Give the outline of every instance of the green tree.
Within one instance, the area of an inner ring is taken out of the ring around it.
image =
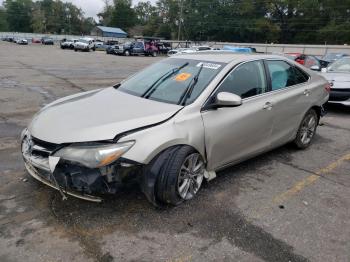
[[[97,14],[97,15],[99,19],[99,24],[103,25],[108,26],[111,24],[112,15],[114,7],[113,6],[110,2],[109,0],[106,0],[104,1],[105,5],[103,11]]]
[[[131,8],[132,2],[131,0],[114,0],[114,8],[113,8],[111,20],[109,26],[112,26],[121,28],[125,30],[126,30],[135,25],[136,23],[136,16],[134,10]]]
[[[0,7],[0,31],[3,32],[8,31],[8,29],[6,10],[2,7]]]
[[[23,32],[31,32],[31,17],[33,2],[30,0],[5,0],[4,2],[4,6],[6,9],[6,14],[8,27],[10,31]]]
[[[144,25],[150,22],[151,22],[151,20],[158,16],[157,12],[157,8],[151,4],[152,3],[148,1],[146,2],[139,2],[134,8],[135,13],[137,18],[137,22],[142,25]]]
[[[87,17],[89,18],[84,18],[82,22],[82,30],[81,30],[83,34],[90,34],[92,30],[96,25],[96,21],[91,17]]]

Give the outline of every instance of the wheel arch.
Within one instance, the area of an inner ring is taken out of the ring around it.
[[[317,105],[315,105],[311,107],[307,112],[313,109],[313,111],[314,109],[318,117],[318,121],[319,123],[322,113],[322,107]]]
[[[157,186],[159,182],[158,179],[162,172],[164,172],[164,168],[171,163],[170,160],[181,148],[185,146],[189,147],[196,152],[200,154],[197,149],[192,146],[185,144],[179,144],[168,147],[160,152],[155,156],[153,158],[148,164],[144,166],[143,174],[140,180],[140,186],[142,191],[150,202],[155,206],[160,207],[164,206],[164,205],[157,196]]]

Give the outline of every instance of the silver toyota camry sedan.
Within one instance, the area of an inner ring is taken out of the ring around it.
[[[283,57],[270,55],[221,53],[211,51],[171,57],[154,64],[126,80],[112,87],[76,94],[56,101],[48,105],[35,115],[29,126],[22,132],[22,150],[25,166],[31,176],[45,184],[59,191],[64,199],[71,196],[98,202],[107,194],[115,193],[128,183],[136,181],[149,201],[155,205],[177,205],[196,196],[203,182],[215,178],[217,171],[292,141],[300,149],[306,148],[312,143],[320,118],[323,114],[322,105],[328,101],[330,85],[323,77]]]

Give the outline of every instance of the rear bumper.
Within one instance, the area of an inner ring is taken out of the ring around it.
[[[335,89],[331,90],[331,91],[328,103],[337,104],[341,104],[346,106],[350,106],[350,89],[348,88],[346,89]]]
[[[333,104],[338,104],[346,106],[350,106],[350,100],[346,100],[348,101],[328,101],[328,103]]]

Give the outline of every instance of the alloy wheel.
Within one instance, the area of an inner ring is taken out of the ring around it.
[[[182,199],[187,200],[192,199],[196,195],[200,188],[204,178],[204,162],[201,156],[197,153],[193,153],[186,158],[181,167],[178,177],[177,190],[179,195]]]
[[[315,131],[317,124],[317,120],[314,115],[311,114],[305,118],[302,125],[300,135],[300,139],[303,144],[307,144],[310,143],[315,133]]]

